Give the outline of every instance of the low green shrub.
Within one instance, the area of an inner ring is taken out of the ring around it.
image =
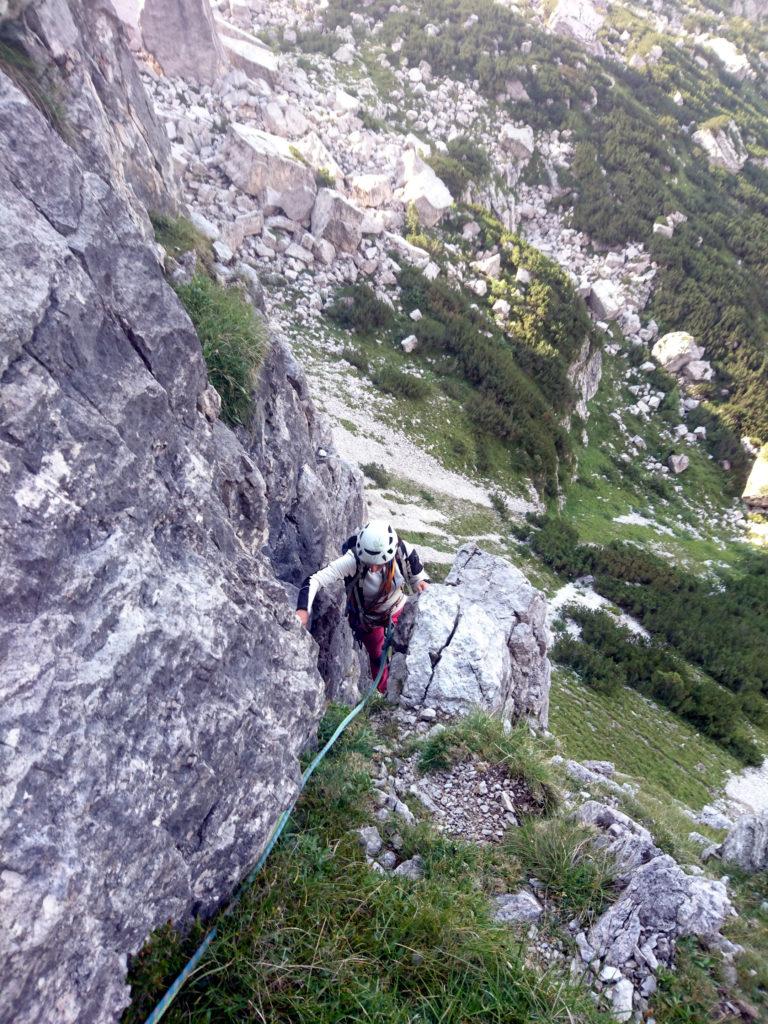
[[[222,398],[222,417],[231,424],[241,424],[247,420],[251,406],[251,397],[264,349],[264,329],[255,312],[239,288],[222,286],[203,274],[198,274],[187,284],[176,285],[176,290],[198,333],[211,382]]]
[[[390,473],[382,466],[376,463],[367,463],[360,466],[364,474],[374,482],[380,489],[388,488],[393,486],[393,479]]]
[[[376,386],[381,390],[393,395],[415,401],[424,400],[431,392],[431,388],[428,382],[420,378],[399,370],[389,365],[375,368],[371,374],[371,378]]]
[[[364,334],[386,330],[392,327],[394,322],[394,313],[389,305],[378,297],[368,284],[363,283],[347,286],[340,289],[334,301],[326,312],[327,316],[342,327]]]

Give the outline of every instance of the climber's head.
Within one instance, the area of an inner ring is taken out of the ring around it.
[[[397,535],[391,524],[383,520],[371,520],[358,534],[355,546],[356,555],[360,561],[373,571],[379,571],[394,559],[398,541]]]

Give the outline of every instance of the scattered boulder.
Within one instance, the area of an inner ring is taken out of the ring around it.
[[[696,344],[694,337],[690,333],[683,331],[674,331],[663,335],[654,345],[652,349],[652,356],[670,373],[678,373],[691,362],[701,360],[705,350]]]
[[[406,150],[402,162],[402,175],[405,182],[399,196],[406,205],[413,204],[420,221],[425,227],[434,227],[453,203],[453,199],[447,187],[430,166],[413,150]]]
[[[533,155],[535,148],[534,131],[529,125],[519,127],[509,124],[504,124],[499,135],[499,140],[502,146],[514,160],[523,163],[527,163]]]
[[[498,252],[485,258],[474,261],[471,265],[474,270],[490,278],[498,278],[501,271],[501,256]]]
[[[307,222],[314,206],[317,189],[312,169],[294,158],[285,139],[244,124],[232,123],[229,128],[229,135],[222,165],[233,182],[244,191],[258,198],[264,207],[279,208],[291,219],[301,223]]]
[[[595,7],[591,0],[559,0],[548,21],[549,29],[558,35],[574,40],[590,53],[600,56],[604,55],[604,49],[598,38],[598,33],[605,19],[605,15]]]
[[[701,42],[705,48],[713,52],[722,63],[729,74],[742,81],[751,74],[751,66],[748,58],[743,52],[739,51],[733,42],[723,37],[705,38]]]
[[[400,343],[403,351],[408,354],[412,353],[416,348],[418,344],[418,338],[412,334],[405,338]]]
[[[669,456],[667,464],[672,473],[676,475],[680,475],[689,467],[690,461],[688,456],[684,454],[673,454]]]
[[[514,894],[507,894],[494,897],[493,902],[494,907],[493,918],[496,922],[506,924],[518,924],[523,923],[528,924],[536,922],[543,915],[543,907],[531,893],[524,889]]]
[[[768,443],[762,447],[749,475],[742,497],[747,506],[754,509],[768,509]]]
[[[363,213],[336,190],[323,188],[318,191],[311,217],[311,231],[315,238],[328,240],[339,250],[350,254],[356,252],[362,239]]]
[[[720,853],[723,860],[733,864],[745,871],[751,873],[768,870],[768,811],[761,814],[741,816],[723,842]]]
[[[368,173],[353,176],[350,181],[350,190],[353,197],[362,207],[380,207],[390,202],[392,195],[392,188],[388,177],[384,174]]]
[[[464,714],[477,707],[511,720],[523,718],[545,728],[547,723],[551,667],[547,654],[551,638],[546,625],[546,598],[528,582],[525,576],[505,559],[484,552],[475,544],[464,545],[459,551],[444,585],[434,585],[409,606],[397,626],[403,641],[409,643],[408,653],[394,655],[389,683],[400,696],[401,702],[408,707],[432,706],[447,714]]]
[[[619,286],[613,281],[609,279],[600,279],[592,285],[589,297],[589,304],[599,318],[609,321],[617,319],[623,307],[623,302]]]
[[[424,876],[424,865],[423,860],[420,855],[416,855],[410,859],[403,861],[394,871],[395,875],[414,881],[420,881]]]
[[[358,829],[358,833],[360,844],[367,856],[371,857],[375,857],[381,852],[383,845],[383,840],[377,828],[373,826],[366,826]]]
[[[220,41],[229,62],[233,67],[241,69],[250,79],[259,79],[271,85],[275,83],[278,72],[277,57],[255,37],[231,26],[228,31],[219,33]],[[216,24],[219,29],[222,23],[227,24],[223,19],[217,19]]]

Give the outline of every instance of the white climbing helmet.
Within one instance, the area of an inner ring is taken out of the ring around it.
[[[391,524],[384,520],[371,520],[358,534],[355,546],[355,551],[359,560],[367,565],[384,565],[395,557],[398,541],[397,535]]]

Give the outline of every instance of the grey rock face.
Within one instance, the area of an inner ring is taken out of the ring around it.
[[[274,820],[297,790],[297,758],[321,710],[323,691],[313,643],[299,626],[262,548],[269,534],[265,480],[232,432],[197,409],[208,383],[198,339],[123,200],[69,149],[25,97],[0,74],[0,499],[2,580],[0,584],[0,817],[3,992],[2,1021],[88,1024],[114,1020],[127,1001],[126,962],[158,924],[219,906],[261,850]]]
[[[278,577],[298,588],[305,577],[340,554],[341,545],[365,520],[362,475],[334,453],[329,425],[318,414],[310,398],[303,371],[284,342],[274,336],[260,374],[254,419],[240,434],[266,485],[268,540],[267,549]],[[336,699],[355,700],[359,681],[368,675],[367,663],[361,659],[344,616],[345,592],[340,585],[337,592],[320,591],[313,609],[312,631],[320,646],[319,668],[327,684],[328,695]]]
[[[743,870],[752,873],[768,870],[768,811],[758,815],[745,815],[738,819],[735,825],[728,834],[722,845],[721,854],[723,860],[735,864]]]
[[[602,375],[602,351],[598,348],[593,349],[589,338],[586,338],[580,350],[578,357],[568,368],[568,375],[579,397],[577,401],[576,410],[579,416],[584,420],[588,417],[588,403],[597,393]]]
[[[133,56],[125,44],[120,23],[109,5],[96,0],[32,0],[12,31],[35,65],[55,84],[64,113],[63,130],[69,143],[83,159],[84,165],[109,181],[122,198],[131,204],[134,217],[149,238],[151,233],[144,209],[172,210],[178,198],[167,135],[155,115],[140,78]]]
[[[140,26],[145,48],[156,58],[166,76],[184,78],[192,81],[211,82],[226,69],[227,61],[215,27],[210,4],[205,0],[145,0],[140,17]]]
[[[402,639],[409,643],[408,654],[394,656],[389,685],[400,686],[402,703],[413,708],[428,705],[450,714],[462,714],[479,707],[508,719],[524,718],[545,728],[547,721],[551,668],[547,655],[550,637],[546,624],[546,601],[521,572],[504,559],[486,553],[472,543],[460,548],[444,586],[432,585],[404,615],[398,624]]]

